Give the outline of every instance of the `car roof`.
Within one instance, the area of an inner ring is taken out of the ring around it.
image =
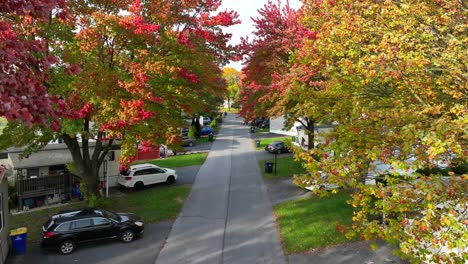
[[[130,166],[130,170],[142,169],[143,168],[161,168],[158,166],[153,164],[147,163],[143,164],[138,164],[132,165]]]
[[[56,223],[59,223],[72,220],[96,216],[103,216],[102,211],[101,209],[95,208],[94,208],[87,207],[75,210],[62,211],[57,214],[51,216],[52,220]]]

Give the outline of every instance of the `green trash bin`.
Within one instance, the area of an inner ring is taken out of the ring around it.
[[[9,234],[12,244],[12,249],[14,254],[19,255],[24,255],[26,251],[26,247],[27,229],[26,227],[21,227],[23,228],[19,228],[10,230],[10,234]]]

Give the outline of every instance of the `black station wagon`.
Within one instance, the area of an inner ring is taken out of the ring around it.
[[[61,212],[51,217],[42,228],[42,233],[41,248],[58,250],[62,254],[69,254],[73,252],[78,244],[93,242],[108,239],[117,238],[126,243],[132,242],[135,238],[143,233],[144,229],[144,224],[142,220],[133,214],[123,213],[113,213],[102,209],[90,208],[86,208],[78,210]]]

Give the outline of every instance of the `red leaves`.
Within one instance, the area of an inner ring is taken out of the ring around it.
[[[192,73],[185,69],[181,69],[179,72],[179,75],[189,81],[189,82],[196,83],[199,81],[196,75]]]
[[[141,14],[142,9],[142,5],[140,0],[136,0],[130,9],[131,15],[120,21],[120,24],[126,28],[133,30],[134,34],[139,35],[150,35],[153,33],[158,32],[159,34],[160,27],[159,25],[151,24],[145,21]]]

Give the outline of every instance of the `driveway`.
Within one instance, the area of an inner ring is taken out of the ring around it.
[[[25,256],[8,257],[6,264],[69,264],[75,263],[92,264],[146,264],[153,263],[170,231],[173,221],[167,221],[154,224],[147,224],[145,227],[145,233],[143,237],[129,244],[125,244],[118,241],[107,241],[100,244],[95,244],[79,247],[76,251],[69,255],[60,255],[54,252],[50,252],[44,253],[40,251],[39,246],[26,249],[28,250]]]

